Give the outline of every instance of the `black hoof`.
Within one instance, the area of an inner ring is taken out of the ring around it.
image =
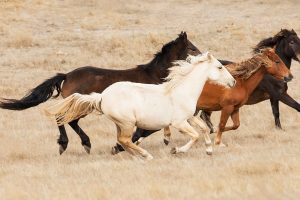
[[[69,144],[65,143],[63,144],[59,144],[59,152],[60,156],[67,148],[67,145]]]
[[[91,145],[90,141],[84,141],[86,142],[82,142],[82,144],[85,150],[88,154],[90,154],[91,146]]]
[[[174,146],[170,151],[171,154],[176,154],[177,152],[176,148]]]
[[[87,153],[90,154],[91,147],[89,147],[85,145],[83,145],[84,148]]]
[[[168,145],[169,143],[169,141],[165,139],[163,140],[165,145]]]
[[[118,146],[114,146],[113,148],[112,146],[111,153],[113,155],[115,155],[119,153],[120,152],[118,148],[116,147]]]

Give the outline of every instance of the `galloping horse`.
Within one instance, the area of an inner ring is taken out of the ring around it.
[[[286,83],[276,79],[268,74],[266,74],[263,79],[255,89],[251,95],[245,105],[250,105],[258,103],[265,100],[270,99],[273,115],[275,120],[275,124],[277,128],[281,129],[279,106],[279,101],[280,101],[289,106],[300,112],[300,104],[287,94],[288,87]],[[295,31],[293,30],[282,29],[281,31],[276,34],[272,37],[267,38],[259,42],[254,49],[254,53],[258,52],[265,48],[269,47],[274,48],[276,53],[286,65],[288,69],[290,69],[292,60],[293,59],[296,61],[300,62],[300,40]],[[211,112],[206,111],[202,111],[200,117],[205,121],[212,131],[213,130],[213,126],[210,119]]]
[[[230,73],[236,78],[237,83],[234,88],[227,89],[218,85],[215,85],[208,82],[206,83],[197,103],[197,110],[213,111],[217,111],[221,110],[221,116],[218,130],[215,141],[215,144],[224,146],[220,139],[223,131],[234,130],[238,128],[240,124],[239,117],[239,108],[247,102],[248,98],[263,78],[265,74],[269,74],[279,80],[289,81],[293,78],[290,72],[282,61],[273,49],[266,49],[252,57],[252,58],[237,64],[230,64],[226,66]],[[118,144],[112,148],[112,153],[115,154],[123,150]],[[168,144],[171,132],[165,129],[165,143]],[[233,126],[229,127],[225,127],[227,121],[230,116],[233,121]],[[147,136],[156,131],[148,131],[144,130],[143,136]],[[133,136],[133,142],[140,140],[141,138]]]
[[[197,55],[201,52],[189,41],[185,32],[182,32],[177,39],[168,43],[163,46],[161,51],[155,55],[154,59],[147,64],[141,65],[131,69],[125,70],[115,70],[103,69],[89,66],[78,68],[66,74],[59,74],[45,81],[33,89],[25,96],[21,100],[11,99],[6,99],[0,102],[0,107],[5,109],[16,110],[23,110],[40,104],[48,100],[53,95],[55,88],[57,91],[57,95],[53,97],[58,97],[61,93],[64,98],[74,93],[88,94],[92,92],[101,92],[110,85],[119,81],[128,81],[144,83],[161,83],[168,73],[168,69],[172,66],[172,61],[186,59],[188,55]],[[90,139],[79,126],[78,123],[79,119],[77,119],[68,123],[76,133],[80,136],[82,145],[89,154],[91,147]],[[60,155],[66,150],[68,143],[68,139],[64,125],[58,126],[60,134],[58,141]]]
[[[154,130],[160,129],[171,125],[178,129],[181,133],[191,136],[191,140],[182,147],[172,149],[171,153],[187,152],[198,139],[200,134],[189,124],[188,120],[192,118],[193,120],[203,131],[205,137],[206,151],[208,154],[212,154],[212,146],[205,123],[193,118],[196,108],[197,101],[206,81],[209,80],[219,85],[233,87],[236,81],[223,65],[209,53],[206,53],[193,59],[194,61],[192,65],[186,61],[178,61],[176,66],[170,68],[170,73],[166,79],[168,81],[159,85],[128,82],[120,82],[112,84],[101,93],[94,93],[90,95],[74,94],[68,97],[57,104],[49,108],[48,112],[55,116],[59,125],[72,121],[88,114],[96,110],[110,118],[117,126],[117,138],[122,147],[134,156],[136,154],[148,160],[153,159],[152,155],[145,150],[133,143],[131,139],[135,126],[145,129]]]

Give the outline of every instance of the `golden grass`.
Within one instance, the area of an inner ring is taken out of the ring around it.
[[[109,153],[116,140],[115,126],[108,119],[94,115],[89,116],[80,122],[81,126],[90,136],[92,144],[91,156],[85,153],[78,137],[70,128],[66,127],[70,142],[67,151],[59,157],[56,141],[58,131],[53,120],[48,119],[43,113],[42,109],[56,101],[52,100],[43,105],[20,112],[0,110],[0,199],[199,199],[297,199],[300,194],[300,151],[299,126],[300,116],[296,111],[280,103],[282,123],[285,131],[278,131],[274,129],[271,109],[267,101],[253,106],[245,106],[241,111],[241,127],[236,131],[224,133],[224,142],[228,144],[228,148],[215,148],[212,156],[206,156],[203,141],[198,142],[188,153],[173,156],[169,152],[171,147],[183,144],[189,139],[180,135],[174,129],[170,148],[163,145],[161,132],[156,133],[141,144],[146,149],[155,156],[152,162],[142,162],[134,160],[126,153],[114,156]],[[185,30],[194,44],[203,51],[210,50],[216,57],[237,61],[251,57],[251,49],[260,39],[273,35],[282,28],[292,28],[300,35],[299,14],[300,5],[297,0],[283,1],[250,1],[228,0],[198,1],[194,0],[146,1],[130,0],[125,3],[117,0],[107,1],[86,0],[74,1],[69,0],[61,1],[19,1],[0,1],[0,97],[20,97],[42,81],[58,72],[67,72],[84,65],[90,65],[108,68],[129,68],[139,64],[148,62],[163,44],[175,38],[180,31]],[[294,61],[291,68],[295,78],[289,85],[289,93],[296,99],[300,99],[298,74],[300,74],[300,65]],[[219,112],[213,115],[213,121],[217,125]]]

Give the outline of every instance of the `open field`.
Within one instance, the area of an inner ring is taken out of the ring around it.
[[[174,130],[170,146],[165,147],[161,131],[143,141],[142,146],[154,156],[154,160],[147,162],[135,161],[126,152],[115,156],[110,155],[110,149],[116,142],[116,128],[109,120],[92,114],[79,123],[88,134],[92,143],[91,155],[87,155],[80,143],[79,137],[68,127],[69,145],[67,151],[60,157],[56,142],[58,131],[54,121],[44,115],[43,108],[53,104],[56,100],[51,100],[44,104],[21,112],[0,110],[0,199],[158,199],[299,199],[300,191],[300,113],[280,103],[281,119],[284,131],[275,130],[271,108],[268,101],[252,106],[246,106],[241,109],[241,125],[238,130],[224,133],[224,142],[228,144],[228,148],[214,148],[213,156],[206,156],[203,138],[186,154],[173,155],[169,153],[171,147],[185,143],[189,138],[182,136]],[[251,57],[251,48],[262,39],[274,35],[282,28],[293,29],[300,35],[300,0],[273,1],[213,0],[209,1],[193,0],[146,1],[132,0],[123,1],[71,0],[58,1],[26,0],[0,0],[0,97],[20,98],[31,88],[58,72],[67,72],[81,66],[90,65],[106,68],[130,68],[138,64],[145,63],[152,59],[154,53],[160,50],[163,44],[175,39],[182,29],[187,31],[189,39],[202,51],[210,50],[216,57],[236,61]],[[295,78],[289,85],[289,95],[300,101],[300,64],[293,61],[291,70]],[[213,122],[217,125],[219,113],[214,113]]]

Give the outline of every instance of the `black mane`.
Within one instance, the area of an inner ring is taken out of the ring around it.
[[[291,35],[296,35],[296,32],[293,30],[282,29],[282,30],[275,35],[275,36],[264,39],[257,44],[253,49],[253,53],[258,53],[263,49],[270,47],[272,48],[282,39]]]
[[[170,53],[170,48],[179,43],[177,42],[182,38],[184,33],[182,33],[174,40],[173,40],[166,44],[164,44],[161,50],[155,54],[154,53],[154,57],[149,63],[145,64],[138,65],[138,67],[142,67],[142,68],[146,69],[153,66],[154,65],[156,65],[162,61],[163,61],[167,54]]]

